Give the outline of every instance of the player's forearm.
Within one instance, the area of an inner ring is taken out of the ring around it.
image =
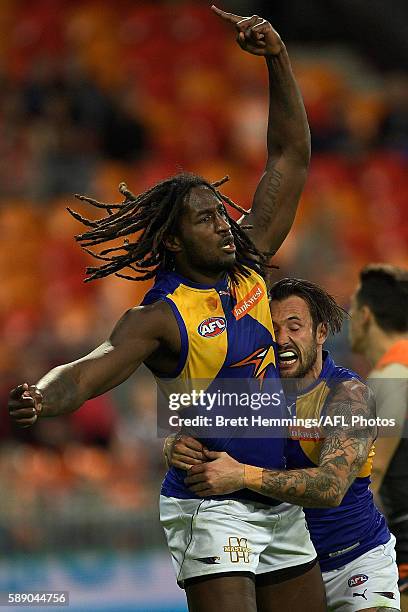
[[[310,132],[306,113],[302,97],[293,74],[289,58],[284,44],[279,54],[266,56],[269,78],[269,112],[267,137],[268,163],[272,163],[275,159],[283,154],[289,156],[300,164],[307,167],[310,159]]]
[[[55,368],[46,374],[36,385],[42,394],[42,407],[40,417],[47,417],[56,416],[72,412],[81,406],[87,398],[81,393],[76,372],[70,363]]]
[[[324,466],[299,470],[275,471],[245,465],[244,483],[245,487],[264,495],[286,502],[305,507],[318,508],[336,507],[341,503],[349,483],[342,482],[329,466]]]

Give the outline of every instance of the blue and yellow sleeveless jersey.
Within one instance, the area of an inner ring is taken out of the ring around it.
[[[187,391],[197,387],[197,381],[206,380],[207,390],[220,379],[238,379],[259,380],[262,385],[269,384],[281,390],[276,362],[276,347],[266,287],[263,278],[253,270],[248,268],[249,276],[237,275],[238,284],[232,284],[227,275],[214,286],[194,283],[174,272],[161,273],[143,301],[143,305],[162,300],[169,304],[177,321],[181,339],[181,351],[177,369],[172,375],[170,380],[156,377],[160,389],[167,387],[167,394],[176,388]],[[200,438],[210,450],[226,451],[240,462],[273,469],[283,469],[285,465],[284,451],[286,443],[283,436],[278,438]],[[162,484],[162,494],[182,498],[197,498],[184,484],[185,472],[171,467]],[[245,489],[222,497],[253,500],[270,505],[276,504],[275,500]],[[279,419],[286,408],[284,401],[277,407],[272,407],[270,416]]]
[[[388,541],[390,534],[385,520],[374,504],[372,494],[369,488],[374,451],[372,448],[366,463],[347,492],[340,506],[333,508],[314,509],[304,508],[306,518],[312,541],[318,554],[321,571],[329,571],[341,567],[373,548]],[[360,378],[352,371],[335,365],[329,354],[325,350],[323,368],[317,382],[294,398],[286,397],[292,417],[318,419],[324,414],[331,389],[340,382]],[[312,440],[307,438],[307,431],[296,430],[292,432],[287,444],[287,461],[289,469],[314,467],[318,465],[320,451],[322,440]]]

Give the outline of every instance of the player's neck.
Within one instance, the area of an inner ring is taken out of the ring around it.
[[[400,340],[406,339],[408,338],[407,334],[393,333],[386,333],[378,327],[377,327],[372,330],[367,339],[367,345],[364,354],[372,369],[381,358],[394,344]]]
[[[323,359],[321,351],[317,353],[317,357],[315,362],[313,366],[309,369],[305,375],[301,378],[294,379],[296,383],[297,392],[301,392],[306,389],[310,386],[317,381],[322,371],[323,365]]]
[[[204,273],[198,270],[195,270],[188,265],[188,263],[180,262],[175,267],[176,273],[195,283],[206,285],[216,285],[225,275],[225,271],[216,272],[212,273]]]
[[[318,351],[317,357],[315,363],[305,375],[302,381],[306,386],[312,385],[319,377],[321,373],[323,365],[322,357],[322,353]]]

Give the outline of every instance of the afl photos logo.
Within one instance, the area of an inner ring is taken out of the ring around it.
[[[220,335],[226,328],[226,322],[225,318],[221,317],[211,317],[201,322],[198,327],[198,333],[203,337],[214,337]]]

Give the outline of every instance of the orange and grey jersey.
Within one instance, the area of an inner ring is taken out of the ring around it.
[[[400,339],[391,346],[386,353],[382,356],[369,376],[369,380],[376,394],[377,415],[381,418],[394,418],[401,426],[401,438],[389,464],[380,489],[380,496],[389,525],[396,538],[396,551],[400,577],[400,590],[408,590],[408,497],[407,493],[408,475],[408,339]]]
[[[158,386],[168,394],[175,390],[188,392],[203,384],[207,391],[222,381],[236,380],[236,384],[260,385],[264,388],[269,384],[280,390],[282,401],[277,405],[269,407],[271,416],[279,420],[286,406],[280,384],[276,356],[276,347],[266,287],[263,278],[252,269],[247,268],[249,275],[237,274],[237,283],[233,284],[227,275],[214,286],[209,286],[195,283],[173,272],[163,272],[157,278],[155,284],[145,297],[143,304],[149,304],[161,300],[170,305],[178,324],[181,340],[181,351],[176,371],[165,378],[157,377]],[[282,469],[285,465],[285,437],[255,438],[239,434],[226,437],[206,437],[200,439],[211,450],[226,451],[240,462],[273,469]],[[165,478],[162,489],[164,495],[182,498],[197,497],[184,486],[185,472],[171,467]],[[271,505],[276,504],[274,500],[248,490],[244,490],[224,497],[255,500]]]
[[[340,506],[332,508],[304,508],[307,523],[312,541],[317,551],[320,565],[322,571],[330,571],[345,565],[364,553],[389,540],[390,535],[385,519],[374,504],[372,494],[369,488],[374,449],[372,449],[366,462],[357,477],[348,490]],[[332,389],[341,382],[360,378],[353,371],[337,366],[325,350],[322,372],[316,382],[294,398],[287,397],[288,406],[292,415],[298,419],[313,419],[308,423],[317,422],[325,414]],[[318,466],[321,447],[323,439],[311,436],[311,430],[294,427],[287,444],[287,460],[289,469],[313,467]]]

